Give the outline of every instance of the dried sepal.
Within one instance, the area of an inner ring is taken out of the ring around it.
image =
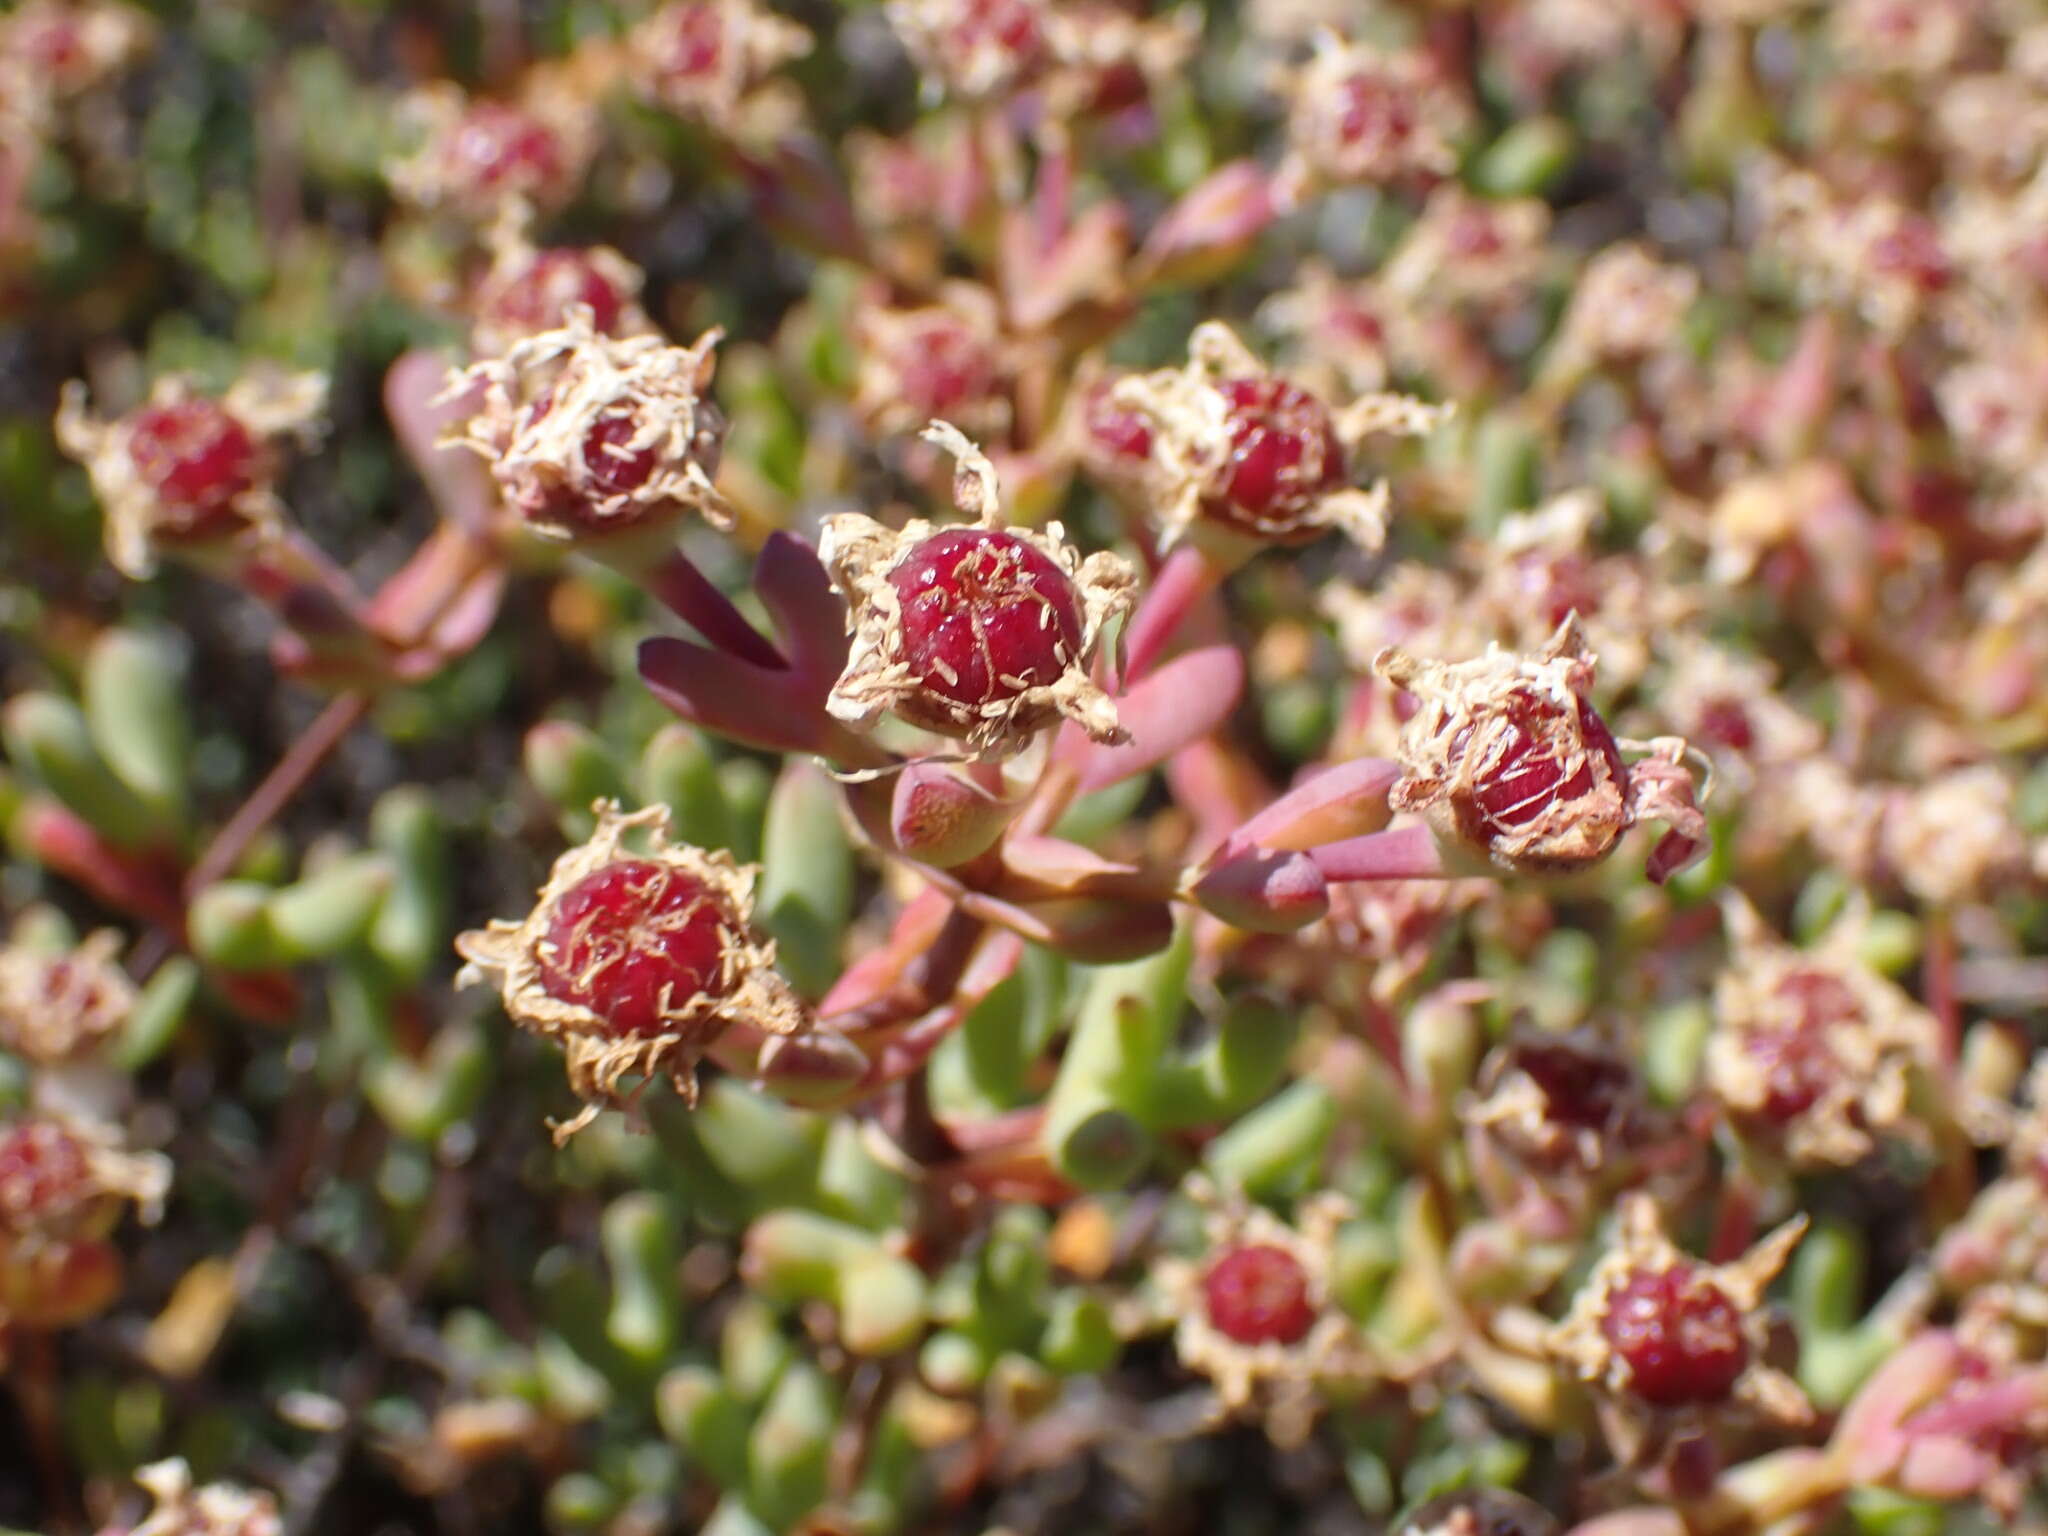
[[[1742,1136],[1803,1168],[1854,1166],[1890,1143],[1927,1149],[1932,1136],[1920,1111],[1921,1088],[1940,1057],[1940,1029],[1933,1016],[1859,959],[1860,921],[1839,921],[1815,949],[1797,950],[1770,933],[1748,902],[1731,896],[1724,905],[1733,948],[1715,986],[1715,1023],[1704,1052],[1706,1087]]]
[[[887,712],[962,743],[977,755],[1015,752],[1059,718],[1073,719],[1097,742],[1126,740],[1113,703],[1089,670],[1105,628],[1131,607],[1137,577],[1129,562],[1107,551],[1080,557],[1056,522],[1041,529],[1009,528],[1002,521],[994,466],[962,433],[937,421],[923,435],[959,460],[956,496],[975,523],[940,528],[920,518],[895,531],[861,514],[839,514],[826,521],[820,555],[849,606],[850,656],[827,701],[834,718],[863,729]]]
[[[1374,657],[1374,672],[1413,695],[1418,706],[1402,730],[1399,752],[1405,773],[1389,796],[1396,809],[1424,815],[1442,842],[1514,873],[1565,873],[1599,863],[1638,820],[1661,820],[1671,829],[1650,860],[1652,876],[1666,878],[1705,850],[1708,829],[1698,805],[1690,748],[1676,737],[1642,744],[1646,755],[1631,766],[1589,699],[1595,663],[1573,613],[1538,655],[1516,655],[1493,648],[1480,658],[1456,664],[1418,659],[1393,646]]]
[[[1357,1213],[1343,1197],[1325,1192],[1301,1201],[1290,1224],[1235,1191],[1222,1190],[1198,1175],[1183,1187],[1204,1212],[1205,1253],[1199,1258],[1161,1258],[1154,1273],[1175,1325],[1173,1340],[1179,1363],[1212,1381],[1222,1418],[1255,1413],[1277,1447],[1297,1447],[1307,1439],[1332,1390],[1362,1390],[1385,1381],[1394,1373],[1332,1293],[1337,1233]],[[1291,1327],[1263,1329],[1269,1336],[1247,1343],[1231,1334],[1246,1331],[1212,1315],[1221,1300],[1211,1282],[1219,1266],[1249,1252],[1290,1267],[1298,1293],[1288,1304],[1301,1315]]]
[[[1485,1058],[1471,1096],[1458,1107],[1460,1121],[1506,1153],[1525,1175],[1543,1178],[1598,1176],[1625,1164],[1647,1122],[1648,1102],[1639,1078],[1616,1048],[1587,1029],[1564,1033],[1523,1026]]]
[[[586,1107],[554,1132],[563,1142],[608,1107],[630,1107],[645,1085],[621,1090],[623,1080],[666,1075],[686,1102],[696,1102],[695,1064],[726,1030],[737,1025],[772,1035],[795,1035],[807,1024],[804,1006],[774,967],[774,945],[750,928],[754,869],[737,865],[728,853],[668,841],[668,810],[660,804],[627,814],[613,802],[597,803],[597,826],[588,842],[558,857],[532,911],[521,921],[496,920],[458,936],[455,948],[466,962],[457,985],[494,984],[514,1024],[563,1046],[570,1085]]]
[[[706,397],[722,332],[708,330],[690,347],[676,347],[657,334],[610,336],[597,332],[587,305],[573,307],[567,324],[518,341],[502,357],[488,358],[452,375],[447,395],[459,395],[481,386],[480,405],[446,440],[483,456],[509,507],[541,536],[562,541],[649,530],[693,511],[720,530],[732,527],[733,515],[714,483],[725,423]]]
[[[1188,364],[1118,381],[1111,398],[1143,414],[1151,423],[1155,477],[1153,514],[1160,526],[1162,549],[1193,536],[1242,554],[1267,544],[1297,545],[1339,528],[1368,550],[1384,542],[1390,492],[1382,481],[1365,490],[1353,485],[1348,456],[1371,435],[1417,436],[1435,429],[1449,412],[1408,396],[1368,393],[1335,412],[1300,386],[1269,370],[1224,323],[1209,320],[1191,334]]]
[[[195,1487],[188,1463],[181,1459],[171,1459],[139,1468],[134,1475],[136,1483],[152,1496],[156,1505],[142,1523],[133,1527],[110,1527],[101,1536],[113,1536],[118,1529],[122,1536],[283,1536],[284,1524],[274,1497],[224,1483]]]
[[[1738,1410],[1786,1427],[1809,1423],[1814,1411],[1795,1381],[1765,1363],[1770,1341],[1764,1294],[1803,1236],[1808,1222],[1803,1215],[1786,1223],[1732,1262],[1710,1266],[1683,1253],[1666,1237],[1656,1200],[1639,1192],[1622,1200],[1616,1241],[1589,1273],[1566,1316],[1545,1334],[1546,1351],[1619,1412],[1615,1422],[1635,1429],[1654,1419],[1707,1420]]]
[[[109,421],[92,415],[85,385],[76,379],[64,385],[54,426],[60,448],[84,466],[104,509],[104,545],[112,565],[134,580],[153,576],[159,555],[172,554],[203,564],[275,543],[285,529],[285,510],[274,489],[283,439],[311,444],[328,395],[325,375],[258,368],[237,379],[217,400],[201,393],[183,375],[160,375],[142,406]],[[179,459],[183,439],[204,433],[204,441]],[[180,434],[164,445],[162,431]]]
[[[123,944],[119,933],[102,929],[66,953],[54,954],[11,944],[0,948],[0,1047],[39,1064],[51,1065],[83,1058],[125,1025],[136,1000],[136,989],[118,959]]]

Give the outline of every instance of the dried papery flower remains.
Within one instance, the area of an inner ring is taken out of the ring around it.
[[[0,19],[0,70],[19,69],[23,88],[58,101],[90,91],[133,62],[151,42],[153,30],[148,16],[136,6],[92,0],[28,0]]]
[[[608,1107],[629,1107],[646,1084],[621,1091],[624,1079],[666,1076],[686,1102],[696,1102],[695,1064],[724,1031],[738,1025],[770,1035],[794,1035],[806,1026],[804,1006],[774,967],[774,945],[751,930],[753,874],[725,853],[669,842],[667,808],[659,805],[624,814],[615,803],[599,802],[593,836],[557,859],[532,911],[520,922],[497,920],[459,936],[456,948],[466,963],[457,985],[488,983],[499,988],[506,1012],[519,1027],[563,1046],[571,1089],[586,1102],[581,1112],[555,1129],[562,1142]]]
[[[1967,1211],[1944,1231],[1934,1251],[1931,1272],[1943,1291],[1955,1301],[1957,1335],[1972,1347],[1996,1359],[2036,1359],[2048,1348],[2048,1060],[2039,1060],[2028,1074],[2025,1108],[2006,1132],[2001,1176],[1982,1187]]]
[[[101,930],[65,953],[48,953],[15,944],[0,947],[0,1048],[43,1065],[84,1058],[126,1024],[136,999],[136,989],[119,963],[122,937],[113,930]]]
[[[1304,1442],[1332,1392],[1365,1390],[1387,1379],[1388,1369],[1331,1292],[1336,1235],[1355,1212],[1342,1197],[1324,1193],[1301,1202],[1291,1223],[1200,1176],[1183,1186],[1204,1214],[1205,1253],[1198,1259],[1166,1257],[1156,1264],[1156,1279],[1175,1319],[1174,1348],[1182,1365],[1211,1379],[1222,1417],[1256,1413],[1276,1445],[1288,1447]]]
[[[154,1223],[171,1179],[170,1162],[160,1154],[123,1152],[104,1128],[51,1114],[0,1122],[0,1319],[36,1329],[69,1326],[103,1310],[119,1292],[120,1258],[107,1239],[126,1204],[136,1205],[145,1223]]]
[[[195,1487],[189,1466],[183,1459],[172,1459],[142,1467],[134,1473],[135,1482],[151,1495],[156,1504],[150,1514],[137,1526],[107,1526],[99,1536],[283,1536],[284,1525],[277,1503],[271,1495],[221,1483]]]
[[[888,0],[884,11],[924,78],[948,95],[972,101],[997,97],[1034,83],[1055,60],[1051,33],[1055,24],[1055,8],[1045,0]]]
[[[491,264],[469,294],[468,309],[472,316],[471,347],[477,357],[496,357],[526,338],[568,326],[572,310],[579,305],[589,309],[593,331],[610,337],[650,334],[655,328],[638,301],[645,275],[616,251],[607,246],[535,248],[525,236],[522,218],[514,218],[494,231]]]
[[[398,104],[398,115],[413,148],[386,164],[385,176],[396,196],[422,209],[447,210],[481,225],[504,215],[507,203],[522,202],[544,210],[558,208],[576,195],[595,149],[596,129],[592,107],[569,80],[536,72],[530,90],[519,101],[470,97],[451,82],[439,81],[414,89]]]
[[[1156,480],[1154,512],[1164,548],[1189,537],[1241,555],[1267,545],[1300,545],[1338,527],[1369,550],[1384,540],[1389,494],[1383,481],[1364,491],[1353,485],[1350,455],[1368,435],[1426,435],[1449,411],[1403,395],[1368,394],[1338,411],[1259,361],[1225,324],[1205,321],[1191,335],[1187,366],[1120,380],[1111,397],[1150,419]]]
[[[812,51],[813,39],[807,29],[751,0],[679,0],[656,9],[633,29],[624,43],[628,73],[644,97],[676,115],[704,123],[716,131],[741,140],[767,136],[772,129],[789,125],[800,107],[761,90],[777,68]]]
[[[111,421],[91,415],[83,382],[66,384],[54,425],[63,450],[86,467],[105,514],[104,540],[109,560],[124,574],[139,580],[153,575],[159,555],[171,553],[198,563],[259,548],[281,536],[285,511],[274,490],[283,439],[309,444],[327,399],[324,375],[253,370],[216,399],[200,392],[182,375],[160,376],[143,405]]]
[[[856,311],[851,325],[860,355],[853,408],[879,437],[909,433],[936,419],[952,422],[964,431],[989,440],[1006,430],[1010,421],[1009,366],[996,299],[988,290],[965,282],[944,284],[937,303],[906,308],[866,301]]]
[[[939,528],[919,518],[894,531],[861,514],[837,514],[826,523],[820,551],[835,586],[848,599],[852,653],[827,702],[835,718],[864,729],[885,713],[959,742],[978,755],[1012,754],[1061,717],[1073,720],[1098,742],[1124,740],[1114,704],[1089,672],[1105,628],[1131,607],[1137,576],[1128,562],[1106,550],[1081,558],[1055,523],[1038,530],[1004,527],[995,469],[962,432],[936,421],[923,435],[959,460],[956,494],[974,524]]]
[[[1280,72],[1280,84],[1290,104],[1289,139],[1292,160],[1281,176],[1301,195],[1319,185],[1377,184],[1445,176],[1457,166],[1456,140],[1470,127],[1471,107],[1440,73],[1432,59],[1420,52],[1392,51],[1344,40],[1326,31],[1317,37],[1313,55],[1305,64]]]
[[[1796,283],[1813,299],[1854,309],[1882,334],[1900,335],[1918,320],[1931,300],[1948,288],[1955,274],[1939,228],[1929,217],[1881,193],[1839,194],[1816,175],[1778,162],[1767,162],[1756,170],[1750,183],[1763,250],[1784,263]]]
[[[1498,1148],[1525,1177],[1546,1182],[1616,1171],[1649,1124],[1648,1101],[1637,1073],[1613,1046],[1588,1030],[1561,1032],[1522,1027],[1483,1061],[1471,1099],[1460,1107],[1459,1118],[1466,1127],[1483,1133],[1490,1148]]]
[[[1666,1237],[1656,1203],[1646,1195],[1632,1194],[1620,1204],[1618,1242],[1595,1264],[1566,1316],[1547,1336],[1548,1351],[1618,1411],[1617,1425],[1668,1415],[1705,1420],[1740,1409],[1781,1424],[1803,1424],[1812,1418],[1812,1407],[1793,1380],[1764,1362],[1770,1339],[1763,1295],[1805,1233],[1806,1217],[1795,1217],[1730,1264],[1710,1265],[1684,1254]]]
[[[1688,745],[1675,737],[1653,740],[1633,765],[1589,700],[1595,665],[1574,615],[1562,624],[1539,656],[1514,655],[1497,650],[1461,664],[1419,660],[1392,646],[1374,658],[1374,672],[1413,695],[1418,706],[1402,731],[1400,751],[1404,774],[1389,796],[1396,809],[1423,814],[1448,850],[1517,873],[1565,873],[1589,867],[1609,855],[1625,832],[1640,821],[1661,820],[1670,828],[1649,856],[1652,878],[1664,880],[1704,854],[1709,832],[1696,800]]]
[[[1732,955],[1715,983],[1715,1026],[1707,1042],[1704,1062],[1706,1087],[1743,1137],[1782,1155],[1798,1168],[1858,1164],[1889,1143],[1925,1148],[1931,1140],[1915,1091],[1939,1062],[1940,1028],[1932,1015],[1858,959],[1859,923],[1839,919],[1819,946],[1800,951],[1773,936],[1747,902],[1732,898],[1725,905]]]
[[[502,357],[486,359],[452,376],[450,397],[482,385],[480,407],[448,440],[485,458],[507,504],[537,534],[559,540],[661,532],[683,515],[693,512],[721,530],[732,526],[732,515],[714,485],[725,423],[706,397],[721,332],[709,330],[688,348],[674,346],[655,333],[616,337],[598,333],[587,305],[576,305],[567,325],[517,341]]]

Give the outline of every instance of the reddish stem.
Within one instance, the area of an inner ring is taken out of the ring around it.
[[[255,838],[297,793],[344,736],[365,716],[371,704],[368,694],[353,692],[338,696],[318,715],[216,836],[189,874],[184,885],[188,896],[203,890],[234,868]]]

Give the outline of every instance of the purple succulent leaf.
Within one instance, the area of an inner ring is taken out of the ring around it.
[[[816,683],[820,699],[845,668],[850,643],[846,627],[846,608],[814,550],[805,540],[780,530],[768,538],[755,564],[754,587],[773,623],[794,671]]]
[[[1426,826],[1416,825],[1372,833],[1316,847],[1308,852],[1316,865],[1329,882],[1443,878],[1449,875],[1434,836]]]
[[[771,751],[812,754],[826,751],[835,734],[834,723],[823,711],[823,697],[814,679],[799,672],[771,671],[675,637],[661,636],[643,641],[638,652],[638,669],[649,690],[680,718],[741,744]]]

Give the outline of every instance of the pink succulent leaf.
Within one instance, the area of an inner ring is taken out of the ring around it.
[[[977,857],[995,843],[1019,807],[966,778],[949,764],[913,761],[898,774],[891,795],[890,818],[894,845],[909,858],[949,868]]]
[[[1448,874],[1433,834],[1427,826],[1413,825],[1352,838],[1310,849],[1310,857],[1329,882],[1444,878]]]
[[[1193,609],[1213,590],[1226,572],[1220,564],[1197,545],[1183,544],[1166,557],[1126,627],[1123,639],[1123,678],[1126,689],[1136,685],[1164,655]]]
[[[448,359],[435,352],[417,348],[402,355],[385,374],[384,391],[386,412],[402,449],[423,478],[440,517],[478,535],[487,531],[498,502],[484,462],[473,452],[440,444],[444,431],[473,414],[484,386],[480,383],[460,396],[441,398],[448,376]]]
[[[1244,661],[1236,649],[1218,646],[1181,656],[1139,682],[1117,702],[1118,719],[1132,739],[1119,746],[1093,745],[1076,727],[1066,727],[1059,744],[1061,755],[1078,764],[1082,792],[1094,792],[1148,771],[1218,729],[1236,707],[1244,682]]]
[[[820,255],[866,265],[870,258],[845,187],[831,161],[814,140],[792,135],[761,152],[731,150],[732,161],[763,224],[795,245]]]
[[[1403,771],[1398,763],[1387,759],[1361,758],[1316,769],[1237,829],[1228,841],[1231,848],[1261,848],[1277,851],[1298,851],[1383,830],[1392,816],[1385,797]]]
[[[1145,242],[1137,264],[1142,279],[1149,284],[1199,285],[1230,271],[1278,214],[1271,174],[1249,158],[1226,164],[1185,193],[1161,219]]]
[[[643,641],[638,652],[639,672],[652,693],[680,718],[739,743],[771,751],[814,754],[826,751],[835,733],[823,707],[824,690],[813,675],[765,670],[715,650],[663,635]]]
[[[1048,835],[1018,833],[1005,839],[1000,853],[1006,870],[1031,884],[1061,892],[1081,892],[1104,880],[1136,874],[1136,865],[1110,861],[1081,845]]]
[[[1329,910],[1328,883],[1310,854],[1249,848],[1232,853],[1205,871],[1190,892],[1203,909],[1237,927],[1260,932],[1290,932],[1319,919]]]

